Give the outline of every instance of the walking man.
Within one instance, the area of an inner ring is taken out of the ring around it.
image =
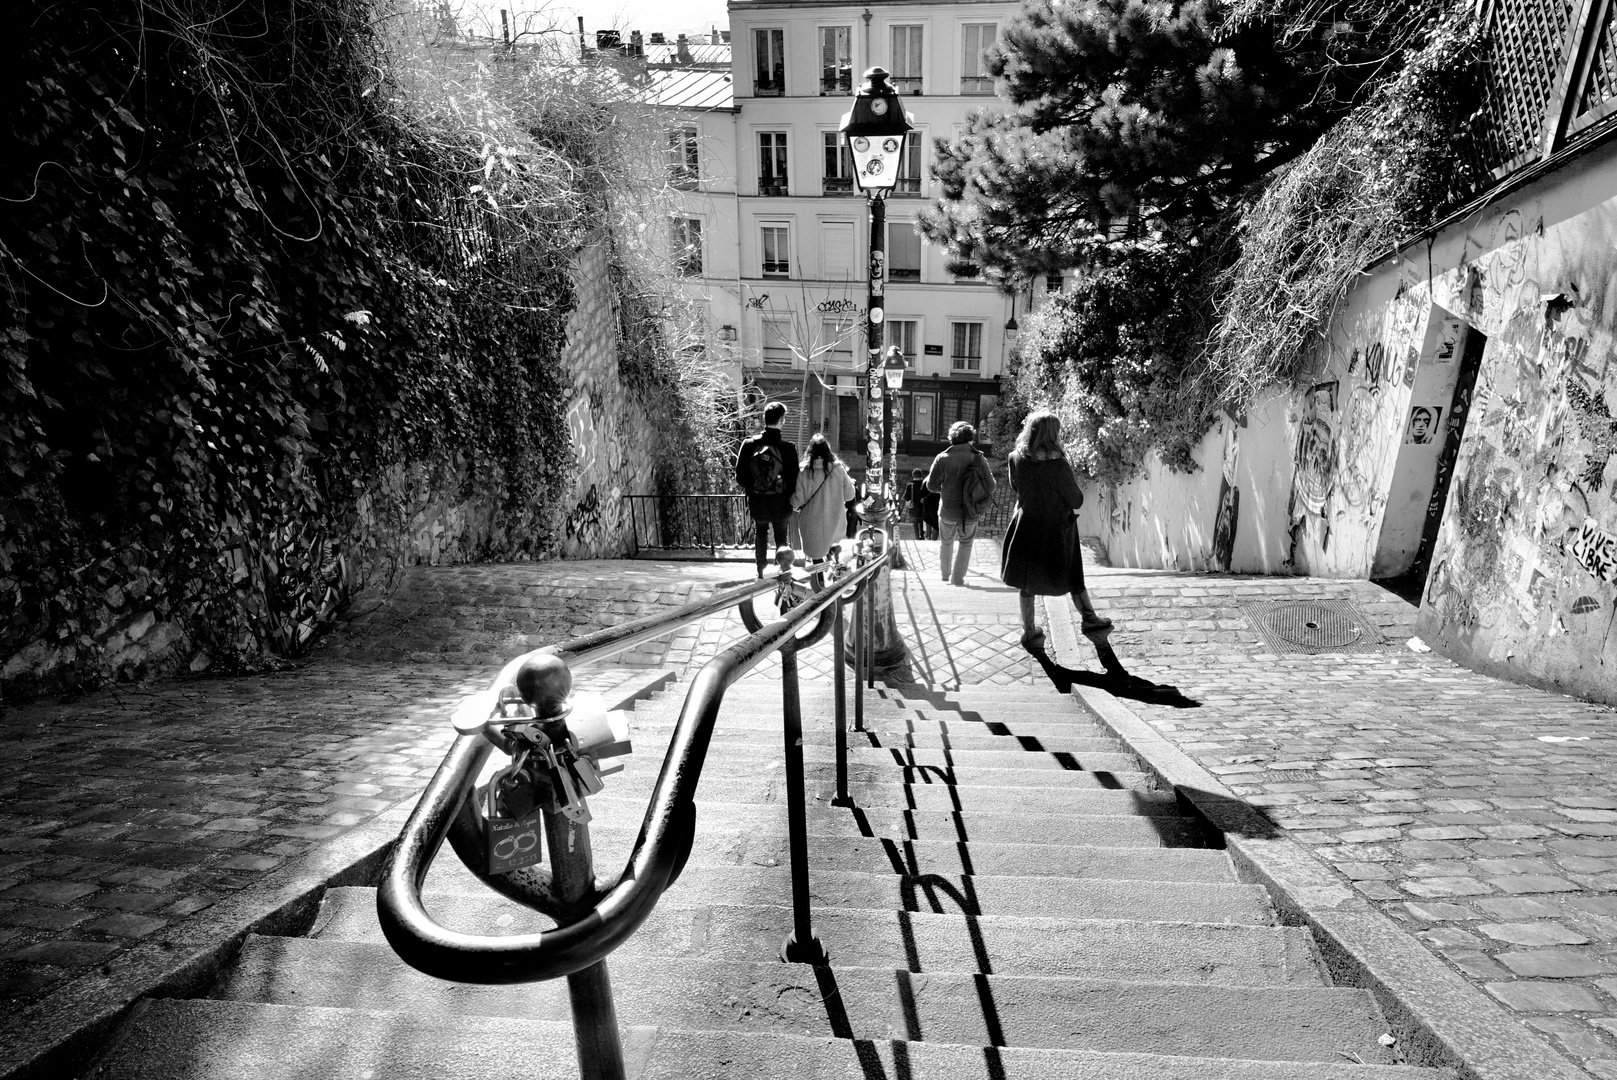
[[[939,518],[940,570],[943,581],[964,586],[979,515],[991,504],[995,483],[986,457],[975,449],[975,429],[969,422],[958,421],[949,428],[949,448],[936,456],[925,479],[925,488],[940,495]]]
[[[736,459],[735,476],[737,484],[747,492],[748,511],[755,524],[755,558],[759,577],[763,576],[769,553],[768,534],[773,529],[775,547],[789,547],[788,526],[792,510],[791,501],[798,480],[799,466],[796,446],[784,440],[780,428],[787,411],[786,406],[779,402],[769,402],[764,409],[764,430],[743,442]]]

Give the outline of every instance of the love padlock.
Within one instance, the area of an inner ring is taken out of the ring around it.
[[[536,865],[543,861],[542,839],[544,808],[538,803],[534,782],[525,770],[527,754],[523,753],[507,768],[498,772],[490,779],[487,789],[487,811],[485,817],[485,846],[487,853],[487,872],[491,874],[507,873]]]

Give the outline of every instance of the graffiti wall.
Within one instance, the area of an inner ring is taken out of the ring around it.
[[[1617,701],[1617,299],[1617,151],[1608,149],[1465,220],[1462,224],[1369,270],[1338,310],[1317,375],[1304,388],[1263,399],[1243,418],[1225,418],[1205,439],[1197,456],[1202,470],[1185,477],[1153,463],[1134,481],[1089,492],[1083,523],[1117,565],[1339,577],[1424,576],[1419,624],[1426,639],[1447,654],[1484,670],[1602,700]]]

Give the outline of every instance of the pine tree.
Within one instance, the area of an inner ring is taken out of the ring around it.
[[[1196,233],[1261,176],[1306,150],[1341,110],[1342,65],[1321,66],[1307,42],[1289,41],[1282,51],[1270,22],[1252,16],[1234,24],[1219,0],[1066,0],[1025,6],[986,60],[1012,110],[998,114],[978,111],[955,140],[937,139],[935,173],[943,192],[923,219],[928,238],[947,245],[952,261],[976,263],[995,279],[1019,278],[1085,264],[1107,249],[1168,235],[1183,241]]]

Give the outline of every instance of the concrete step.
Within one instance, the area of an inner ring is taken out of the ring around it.
[[[1025,750],[1016,748],[998,750],[919,748],[914,749],[873,747],[849,741],[848,762],[896,767],[922,767],[930,770],[954,768],[1016,769],[1031,772],[1084,772],[1116,777],[1120,783],[1123,777],[1139,778],[1138,761],[1131,755],[1112,752],[1087,752],[1082,754]],[[716,738],[712,747],[741,766],[777,759],[781,753],[775,742],[726,745]],[[834,747],[828,742],[824,744],[808,743],[804,745],[805,762],[834,762]],[[643,760],[649,748],[639,747],[635,755]],[[661,759],[661,751],[651,751],[657,760]],[[665,741],[657,740],[657,747],[665,746]]]
[[[977,724],[974,730],[962,731],[959,721],[946,730],[932,721],[917,721],[912,728],[899,726],[897,721],[889,720],[877,728],[868,721],[864,729],[854,730],[850,716],[846,739],[850,746],[898,749],[1004,750],[1037,753],[1065,752],[1079,756],[1120,753],[1116,740],[1096,735],[1055,732],[1039,735],[1018,730],[1014,735],[1008,725]],[[720,719],[714,732],[713,745],[777,746],[783,737],[779,716],[772,723],[760,722],[739,726]],[[803,714],[803,736],[805,745],[834,745],[833,714]],[[631,720],[631,737],[666,743],[674,724],[673,719],[639,723]],[[1052,726],[1041,724],[1026,726],[1047,729]]]
[[[139,1003],[101,1063],[89,1075],[96,1080],[312,1080],[323,1077],[371,1077],[388,1080],[509,1080],[576,1080],[571,1023],[529,1018],[514,1026],[507,1018],[274,1005],[227,1001],[147,999]],[[957,1080],[1303,1080],[1294,1063],[1086,1051],[970,1046],[938,1042],[872,1041],[726,1031],[694,1031],[642,1026],[623,1030],[627,1072],[640,1080],[868,1080],[872,1075]],[[1306,1065],[1307,1080],[1440,1080],[1436,1070],[1353,1064],[1341,1058]]]
[[[953,782],[931,770],[896,771],[882,766],[854,765],[849,768],[848,791],[859,806],[995,812],[1017,812],[1058,802],[1074,812],[1093,814],[1132,814],[1176,817],[1184,815],[1172,793],[1158,790],[1100,787],[1092,773],[1041,772],[1032,775],[1016,770],[955,770]],[[782,758],[745,771],[719,767],[719,759],[712,759],[713,769],[705,768],[698,789],[698,799],[719,802],[781,802],[784,798],[785,775]],[[602,796],[645,800],[654,786],[656,761],[641,758],[608,779]],[[825,801],[835,795],[835,763],[814,763],[805,765],[805,789],[812,800]]]
[[[1092,815],[1065,812],[1066,802],[1058,794],[1024,801],[1030,804],[1020,812],[990,813],[982,811],[912,810],[899,807],[865,806],[857,816],[848,809],[810,800],[806,810],[809,831],[821,835],[853,834],[904,839],[978,841],[1014,843],[1033,835],[1052,843],[1117,847],[1204,847],[1202,826],[1190,819],[1170,816]],[[698,819],[703,827],[745,823],[765,836],[788,830],[787,810],[783,791],[781,803],[725,803],[699,798],[697,802]],[[619,799],[610,787],[589,801],[591,810],[603,823],[638,822],[644,811],[647,799],[629,794]]]
[[[981,916],[837,907],[814,910],[814,926],[833,963],[926,970],[990,971],[1010,975],[1081,977],[1226,985],[1323,985],[1307,932],[1275,926],[1041,917]],[[772,959],[792,929],[789,882],[764,903],[700,906],[699,896],[712,894],[682,881],[688,900],[659,907],[649,920],[614,956],[679,956],[742,961]],[[507,934],[548,927],[549,921],[498,898],[474,908],[471,897],[457,894],[430,898],[429,908],[457,920],[475,917],[493,926],[509,915]],[[367,923],[365,898],[349,892],[332,900],[331,922],[322,921],[318,939],[384,945],[374,924],[374,896]]]
[[[823,871],[810,867],[810,892],[814,906],[945,912],[1010,916],[1223,923],[1257,926],[1272,926],[1276,920],[1266,892],[1257,885],[1197,882],[1154,882],[999,876],[922,877]],[[520,933],[544,925],[543,917],[496,894],[454,858],[437,860],[424,892],[429,907],[441,921],[452,919],[479,933]],[[789,869],[783,867],[692,867],[661,901],[659,905],[696,906],[719,900],[730,903],[790,905]],[[375,929],[374,899],[369,889],[335,888],[326,893],[318,936],[333,935],[358,941],[365,919]],[[340,919],[343,929],[332,929],[329,922]]]
[[[876,732],[943,732],[953,735],[993,735],[1061,739],[1101,740],[1113,748],[1119,745],[1115,737],[1069,705],[1057,705],[1058,712],[1044,715],[1030,713],[1013,721],[987,720],[972,712],[879,706],[871,707],[868,699],[862,726]],[[778,731],[781,711],[778,702],[760,702],[755,709],[723,711],[716,725],[720,730],[751,731]],[[642,703],[630,712],[633,727],[670,727],[681,711],[678,706],[650,708]],[[803,696],[802,711],[806,726],[829,729],[829,721],[835,716],[834,699]],[[852,728],[856,716],[852,697],[846,701],[844,714]],[[727,694],[727,702],[735,704]]]
[[[1188,848],[1006,843],[912,840],[842,833],[809,836],[811,872],[907,873],[913,876],[972,874],[1120,880],[1234,882],[1234,872],[1224,851]],[[766,868],[789,865],[787,834],[763,833],[749,827],[720,829],[704,823],[699,810],[698,831],[688,866],[750,866]],[[614,826],[598,822],[591,826],[599,873],[615,875],[626,862],[639,828],[640,813]],[[441,858],[455,857],[447,849]]]
[[[1258,987],[908,971],[866,967],[813,968],[792,964],[617,955],[608,962],[620,1023],[680,1028],[962,1043],[1292,1061],[1340,1062],[1348,1052],[1369,1063],[1390,1064],[1392,1056],[1376,1040],[1387,1028],[1366,991],[1302,985]],[[221,999],[336,1008],[385,1009],[407,1000],[420,1015],[474,1015],[547,1020],[569,1016],[564,981],[511,986],[478,986],[445,982],[410,970],[387,949],[371,945],[301,939],[250,938],[238,963],[211,995]]]

